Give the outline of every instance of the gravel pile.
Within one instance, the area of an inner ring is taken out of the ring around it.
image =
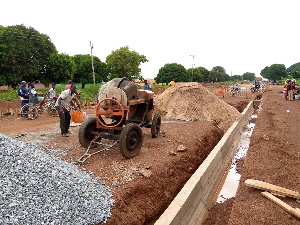
[[[0,224],[86,224],[95,224],[105,222],[109,219],[111,215],[110,211],[114,203],[110,190],[102,181],[91,177],[91,175],[79,170],[76,166],[66,162],[50,154],[47,149],[37,145],[32,145],[12,139],[4,135],[0,134]]]

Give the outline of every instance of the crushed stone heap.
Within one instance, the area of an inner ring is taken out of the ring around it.
[[[4,135],[0,134],[0,224],[77,224],[94,224],[105,223],[111,216],[111,209],[114,203],[110,190],[102,181],[91,177],[91,175],[78,169],[75,165],[68,163],[50,154],[48,149],[43,148],[42,146],[29,144],[12,139]]]
[[[175,85],[168,88],[161,94],[155,99],[155,110],[160,113],[162,117],[167,119],[188,120],[197,121],[195,120],[206,121],[215,121],[222,130],[226,132],[233,123],[241,118],[241,113],[236,109],[219,98],[200,84],[193,82],[188,83],[178,83]]]

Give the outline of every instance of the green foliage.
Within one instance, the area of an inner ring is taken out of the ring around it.
[[[210,73],[206,68],[202,67],[200,67],[196,68],[200,70],[198,71],[202,74],[200,75],[203,75],[203,82],[208,82],[210,78]]]
[[[18,89],[16,89],[10,88],[8,91],[4,92],[0,92],[0,100],[10,101],[11,100],[18,99],[19,97],[17,93]]]
[[[243,80],[242,76],[240,75],[234,75],[230,77],[230,80],[233,81],[239,80]]]
[[[76,71],[73,78],[73,81],[79,83],[85,84],[94,82],[93,80],[92,61],[92,59],[90,55],[83,55],[80,54],[72,56],[76,65]],[[108,69],[106,63],[101,62],[99,58],[94,56],[93,58],[93,62],[95,75],[95,82],[97,83],[104,81],[106,82],[108,78],[109,72],[108,74]]]
[[[32,81],[39,79],[40,75],[42,74],[44,65],[46,65],[49,58],[50,54],[57,52],[56,48],[47,35],[40,33],[31,27],[28,28],[23,25],[17,25],[13,26],[9,26],[5,28],[1,27],[0,30],[0,82],[5,85],[10,85],[15,87],[19,84],[21,80]]]
[[[54,83],[66,82],[71,79],[72,79],[74,74],[76,70],[76,65],[73,59],[73,58],[68,55],[63,53],[61,54],[55,53],[57,54],[51,54],[50,57],[47,67],[47,71],[46,76],[42,77],[41,80],[43,83],[47,83],[56,82]]]
[[[122,78],[122,77],[126,77],[130,80],[137,79],[143,79],[141,75],[140,74],[141,70],[139,67],[141,63],[148,62],[148,61],[144,55],[141,55],[135,51],[130,51],[128,46],[124,47],[121,47],[121,48],[114,51],[108,56],[106,58],[107,67],[108,67],[110,75],[109,79],[112,79],[117,77]]]
[[[283,77],[286,77],[287,75],[287,73],[286,68],[284,64],[273,64],[269,67],[267,66],[262,70],[261,71],[261,76],[270,80],[280,80],[282,76]]]
[[[242,75],[242,80],[246,80],[253,81],[255,80],[255,74],[253,73],[247,72]]]
[[[166,85],[153,84],[152,87],[152,88],[156,87],[160,87],[167,88],[170,86],[168,84]]]
[[[93,101],[93,99],[95,96],[96,98],[100,87],[102,86],[98,84],[96,86],[92,85],[83,89],[82,88],[80,92],[81,94],[81,100],[80,100],[82,104],[86,99],[89,101]]]
[[[211,70],[213,71],[210,71],[210,75],[211,75],[209,79],[211,80],[209,81],[220,82],[224,81],[228,81],[230,80],[230,76],[227,74],[223,72],[219,72],[215,70]]]
[[[63,84],[57,84],[55,90],[56,94],[61,94],[63,90],[64,91],[65,90],[65,86],[67,85]]]
[[[204,81],[204,77],[201,73],[200,69],[198,68],[191,69],[191,68],[187,70],[188,76],[189,77],[191,78],[188,80],[195,82],[202,82]]]
[[[292,65],[286,70],[288,75],[291,75],[295,78],[300,78],[300,62],[299,62],[297,63],[296,63]]]
[[[222,73],[226,74],[226,72],[224,68],[220,66],[217,66],[213,67],[211,71],[218,72],[218,73]]]
[[[176,81],[179,82],[185,82],[189,81],[189,77],[187,72],[185,68],[180,64],[174,63],[170,63],[172,64],[165,64],[164,67],[160,68],[160,69],[156,78],[155,76],[155,79],[156,83],[168,83],[174,79],[172,78],[176,78]]]

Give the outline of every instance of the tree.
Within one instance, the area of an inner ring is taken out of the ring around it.
[[[300,62],[296,63],[287,68],[287,75],[290,75],[294,78],[300,78]]]
[[[210,73],[206,68],[202,67],[198,67],[197,70],[198,68],[200,72],[203,76],[203,81],[205,82],[209,82],[210,80]]]
[[[239,80],[243,80],[243,77],[240,75],[234,75],[230,77],[230,80],[233,81]]]
[[[247,72],[243,74],[242,77],[243,80],[247,80],[251,81],[255,80],[255,73],[253,73]]]
[[[157,84],[158,83],[168,83],[174,79],[172,78],[176,78],[177,82],[182,82],[190,80],[188,74],[186,70],[182,65],[176,63],[172,63],[170,64],[165,64],[164,67],[161,67],[158,72],[157,77],[154,78]]]
[[[73,59],[76,65],[76,71],[74,75],[73,80],[75,82],[82,83],[83,85],[89,83],[93,83],[93,76],[92,67],[91,56],[87,54],[85,55],[78,54],[73,56]],[[103,81],[107,81],[109,75],[106,63],[102,62],[99,58],[94,56],[93,61],[94,59],[94,65],[95,79],[96,83],[102,82]]]
[[[226,74],[226,72],[224,68],[220,66],[215,66],[215,68],[214,66],[210,72],[210,81],[219,82],[230,80],[230,76]]]
[[[201,73],[200,69],[198,68],[194,68],[192,72],[192,69],[191,68],[187,70],[188,75],[189,79],[187,80],[198,82],[202,82],[204,81],[204,77]],[[192,75],[193,77],[191,80]],[[193,72],[193,76],[192,74]]]
[[[226,75],[226,72],[224,68],[220,66],[217,66],[213,67],[211,71],[213,71],[221,73],[225,73]]]
[[[148,61],[144,55],[141,55],[135,51],[130,51],[128,46],[126,46],[116,50],[117,51],[112,51],[112,53],[106,57],[106,61],[110,74],[110,79],[118,77],[123,78],[121,77],[126,77],[130,80],[137,79],[142,79],[141,74],[140,76],[141,70],[139,67],[141,63],[143,63],[148,62]]]
[[[39,79],[42,71],[43,66],[47,64],[50,54],[57,53],[56,48],[47,35],[40,33],[31,27],[28,28],[23,25],[17,25],[13,26],[9,26],[5,28],[1,27],[0,30],[0,81],[4,84],[15,86],[22,80],[32,81]]]
[[[270,80],[274,80],[274,81],[282,79],[280,78],[282,77],[286,77],[287,75],[286,68],[284,64],[272,64],[269,68],[268,66],[263,69],[260,74],[261,76]]]
[[[44,74],[46,75],[41,78],[42,83],[48,83],[49,81],[58,83],[65,82],[66,82],[74,77],[73,76],[76,70],[76,65],[72,57],[64,53],[60,54],[56,53],[58,54],[51,54],[48,63],[47,68],[47,72]]]
[[[210,76],[211,81],[217,82],[221,82],[230,80],[230,76],[223,72],[218,72],[214,70],[210,71],[211,78]]]

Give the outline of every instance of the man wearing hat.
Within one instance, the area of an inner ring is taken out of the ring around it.
[[[22,108],[25,104],[29,103],[29,96],[28,89],[26,87],[26,83],[27,82],[23,81],[22,80],[21,85],[18,90],[18,94],[20,97],[21,100],[21,104]]]

